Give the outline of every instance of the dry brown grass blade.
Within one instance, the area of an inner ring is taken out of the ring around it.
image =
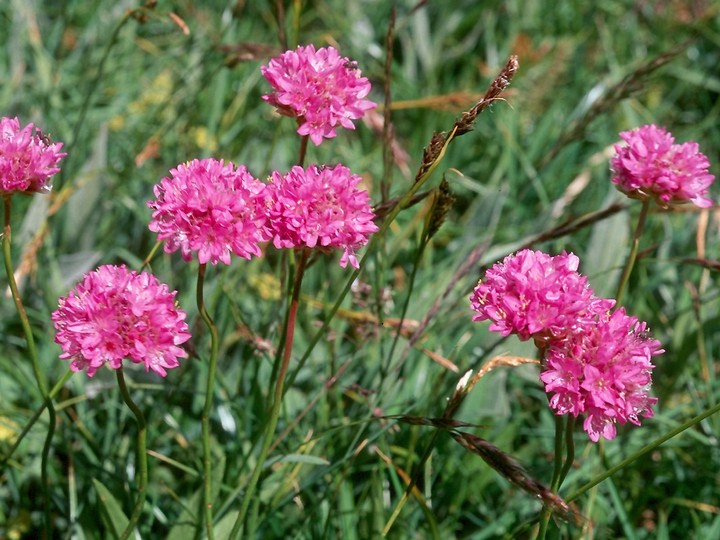
[[[559,517],[575,525],[580,525],[586,520],[573,505],[569,504],[558,495],[530,476],[526,470],[512,457],[484,439],[468,433],[451,430],[450,434],[455,441],[468,450],[479,456],[492,468],[512,484],[532,495],[541,499],[544,505]]]
[[[492,358],[482,366],[478,372],[471,378],[470,377],[472,370],[468,371],[459,381],[453,394],[449,401],[443,416],[445,418],[451,418],[462,404],[462,403],[473,388],[485,375],[497,367],[504,366],[515,367],[527,364],[539,364],[539,361],[531,358],[501,355]]]
[[[701,258],[683,258],[678,261],[685,264],[690,264],[695,265],[711,270],[716,271],[720,271],[720,261],[712,260]]]
[[[604,219],[626,209],[628,206],[626,203],[616,202],[604,209],[590,213],[576,220],[562,224],[547,231],[541,233],[531,239],[518,249],[519,250],[530,248],[536,244],[569,235]]]
[[[501,355],[494,357],[484,364],[475,376],[467,386],[467,391],[470,391],[475,384],[485,375],[497,367],[504,366],[515,367],[528,364],[539,364],[538,360],[531,358],[515,356]]]
[[[442,111],[453,111],[478,102],[482,98],[481,94],[458,91],[443,95],[428,96],[415,99],[397,101],[392,103],[391,107],[393,111],[412,109],[424,109],[424,108]]]
[[[406,415],[394,415],[390,416],[383,416],[382,419],[389,419],[413,425],[419,425],[438,428],[436,429],[448,430],[463,427],[483,428],[484,426],[464,422],[450,418],[440,417],[442,418],[421,417]]]
[[[432,360],[440,365],[444,368],[449,370],[455,373],[459,372],[458,366],[448,359],[438,353],[425,348],[419,349]]]
[[[239,63],[253,61],[264,61],[268,58],[277,56],[282,52],[278,47],[260,43],[243,42],[233,45],[219,45],[217,50],[226,55],[224,62],[225,67],[233,67]]]
[[[373,445],[370,450],[377,454],[388,466],[392,467],[407,487],[412,484],[411,478],[404,469],[394,463],[390,457],[385,454],[375,445]],[[416,485],[412,485],[412,493],[418,502],[428,508],[428,504],[423,495],[417,487]]]

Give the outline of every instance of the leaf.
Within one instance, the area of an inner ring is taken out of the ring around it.
[[[588,248],[583,263],[583,267],[590,278],[593,289],[600,296],[609,296],[614,295],[626,255],[626,249],[630,240],[630,232],[627,213],[619,213],[598,222],[593,226]],[[606,200],[604,206],[610,204],[614,199],[615,193],[611,193]]]
[[[203,510],[203,498],[204,488],[200,487],[189,499],[184,500],[184,507],[176,523],[170,531],[165,540],[185,540],[189,538],[196,538],[199,530],[204,529],[203,522],[204,517]],[[220,455],[216,454],[219,450],[215,448],[216,453],[214,457],[212,472],[212,486],[211,495],[213,502],[216,501],[224,474],[226,459],[224,454]]]
[[[288,454],[277,460],[278,462],[297,463],[301,463],[313,465],[328,465],[331,463],[323,458],[316,456],[301,454]]]
[[[222,519],[216,524],[213,531],[214,533],[215,540],[227,540],[230,538],[230,534],[237,518],[239,514],[239,511],[232,511],[224,515]]]
[[[101,504],[102,516],[103,520],[114,538],[118,538],[120,534],[124,531],[128,524],[129,520],[124,513],[121,506],[110,491],[97,479],[92,479],[93,483],[97,492]]]

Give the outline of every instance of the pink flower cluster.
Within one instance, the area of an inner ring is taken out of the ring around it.
[[[313,45],[299,46],[295,51],[287,51],[278,57],[270,60],[267,66],[261,66],[261,72],[273,89],[272,93],[263,96],[264,100],[276,107],[281,114],[297,118],[299,126],[297,133],[309,137],[315,145],[319,145],[323,138],[332,138],[336,136],[335,127],[341,126],[347,129],[354,129],[353,120],[361,119],[365,112],[376,107],[375,103],[364,98],[370,93],[371,86],[367,78],[363,77],[356,64],[345,57],[341,57],[338,51],[332,47],[320,48],[316,51]]]
[[[115,369],[119,369],[126,358],[135,363],[144,364],[146,371],[152,370],[164,377],[167,369],[179,366],[178,358],[187,358],[187,353],[179,346],[191,337],[185,319],[187,315],[174,304],[176,292],[170,292],[167,285],[159,283],[156,277],[150,274],[131,271],[122,266],[105,265],[85,275],[83,280],[65,297],[59,298],[59,308],[51,315],[57,333],[54,341],[60,345],[63,351],[59,358],[71,360],[71,369],[77,371],[86,370],[91,378],[104,363]]]
[[[229,265],[231,252],[246,259],[261,255],[258,243],[271,239],[267,227],[265,184],[256,179],[242,166],[236,168],[234,164],[212,159],[203,159],[181,164],[170,171],[171,177],[163,178],[153,191],[157,199],[147,203],[153,211],[149,229],[158,233],[159,240],[167,240],[164,250],[171,253],[180,249],[183,260],[191,260],[193,251],[198,251],[198,259],[201,264],[222,262]]]
[[[42,193],[49,192],[51,188],[49,181],[52,176],[60,171],[58,164],[66,154],[61,152],[63,144],[51,142],[31,123],[21,129],[18,118],[1,117],[0,122],[0,195],[7,196],[17,193]]]
[[[351,174],[349,169],[339,164],[333,167],[312,165],[305,169],[297,166],[285,175],[273,171],[270,186],[269,222],[273,232],[273,242],[276,248],[320,247],[344,249],[340,264],[344,269],[348,262],[355,268],[360,267],[354,250],[368,243],[369,236],[379,229],[373,222],[374,214],[370,208],[368,192],[356,188],[361,181],[361,176]]]
[[[675,145],[673,136],[663,128],[652,124],[629,131],[621,132],[620,136],[626,144],[618,144],[614,146],[616,154],[611,160],[612,181],[619,190],[631,197],[639,199],[654,199],[663,207],[673,204],[691,202],[701,208],[708,208],[714,204],[706,195],[715,177],[709,173],[709,159],[699,151],[699,146],[695,141]]]
[[[586,415],[583,427],[592,441],[597,442],[600,436],[611,441],[616,435],[616,424],[632,423],[640,426],[639,416],[653,417],[652,405],[658,400],[648,395],[652,380],[651,373],[654,367],[651,358],[664,352],[659,341],[650,338],[644,322],[638,322],[637,318],[626,315],[624,308],[620,308],[611,314],[599,314],[596,324],[588,326],[579,332],[570,333],[565,340],[554,343],[545,353],[546,366],[541,376],[547,392],[555,394],[551,397],[550,406],[559,414]]]
[[[148,206],[154,210],[149,229],[158,233],[159,240],[168,240],[164,250],[169,253],[179,250],[185,260],[191,260],[193,251],[197,251],[199,263],[230,263],[231,252],[248,259],[262,254],[258,243],[272,239],[276,248],[335,248],[344,250],[339,264],[345,268],[348,262],[358,269],[355,250],[367,243],[371,234],[377,231],[368,193],[358,188],[361,178],[342,165],[332,167],[311,165],[306,169],[295,167],[285,175],[274,171],[267,185],[251,176],[243,166],[236,168],[232,163],[206,159],[181,165],[171,171],[171,178],[164,178],[154,189],[157,200],[148,202]]]
[[[253,177],[245,167],[214,159],[202,159],[180,164],[154,187],[155,200],[146,203],[153,212],[149,227],[165,244],[166,253],[180,251],[184,260],[190,261],[196,251],[199,264],[230,263],[232,254],[248,259],[263,254],[259,245],[272,239],[276,248],[336,248],[344,251],[339,264],[359,266],[355,250],[366,244],[371,234],[377,231],[367,191],[357,188],[362,179],[341,165],[296,167],[284,175],[274,171],[268,185]],[[126,357],[164,376],[167,369],[178,366],[178,358],[188,356],[179,346],[189,338],[184,313],[173,305],[174,296],[150,274],[130,272],[123,267],[105,266],[85,276],[84,281],[64,299],[52,317],[57,331],[56,340],[63,349],[62,359],[70,359],[72,370],[86,369],[90,377],[105,363],[117,369]],[[377,105],[365,99],[371,86],[349,59],[340,57],[335,48],[317,50],[310,46],[287,52],[262,69],[276,91],[263,98],[300,122],[299,133],[320,144],[323,137],[334,137],[336,125],[354,129],[352,122]],[[31,126],[19,133],[16,120],[3,122],[3,156],[14,156],[15,147],[35,149],[40,139],[31,137]],[[25,151],[25,163],[10,162],[26,175],[41,169],[49,175],[60,157],[58,145],[45,145],[46,155]],[[27,185],[11,189],[28,190]]]
[[[473,317],[474,321],[491,320],[490,330],[506,336],[515,333],[523,340],[533,337],[538,343],[562,338],[567,334],[594,321],[596,314],[611,309],[614,304],[613,300],[596,298],[585,277],[577,272],[579,260],[574,254],[563,253],[554,257],[539,251],[523,250],[505,259],[488,270],[484,278],[475,288],[471,297],[471,306],[478,314]]]
[[[563,253],[554,257],[539,251],[523,250],[490,268],[470,296],[472,309],[479,313],[473,317],[475,321],[491,320],[490,329],[504,335],[517,334],[523,341],[532,338],[543,353],[543,370],[541,377],[547,392],[552,395],[549,405],[559,414],[586,415],[584,429],[595,443],[600,438],[613,439],[616,434],[616,424],[640,424],[639,416],[650,417],[655,399],[647,395],[651,384],[652,357],[663,352],[658,341],[650,338],[645,323],[627,315],[623,308],[610,312],[616,301],[597,297],[587,283],[587,278],[578,273],[578,258],[572,254]]]

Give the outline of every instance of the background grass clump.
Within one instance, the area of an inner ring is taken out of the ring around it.
[[[397,2],[390,83],[396,150],[390,176],[383,166],[383,136],[367,122],[308,152],[308,163],[343,163],[362,176],[375,204],[388,177],[390,199],[409,190],[433,132],[445,130],[480,98],[512,53],[521,67],[502,99],[478,117],[474,131],[453,142],[427,186],[434,189],[444,177],[456,198],[444,224],[417,257],[432,196],[402,211],[364,267],[329,328],[299,371],[297,364],[351,275],[332,258],[320,259],[308,269],[303,286],[291,371],[274,448],[261,478],[255,531],[262,538],[378,538],[414,475],[418,494],[407,502],[388,536],[395,538],[508,538],[526,535],[542,506],[440,430],[397,420],[397,416],[440,418],[462,374],[499,354],[533,357],[533,348],[514,339],[502,340],[471,320],[468,297],[485,267],[526,245],[552,253],[573,251],[598,295],[612,296],[627,254],[639,208],[613,188],[607,164],[619,132],[652,122],[668,127],[679,142],[697,140],[718,175],[720,159],[720,8],[711,2],[566,2],[551,10],[542,1]],[[244,164],[259,178],[291,168],[298,156],[294,121],[279,117],[260,97],[269,90],[258,69],[287,44],[332,45],[356,61],[373,84],[372,98],[382,104],[389,1],[224,2],[81,2],[64,2],[7,2],[0,5],[0,113],[42,126],[68,153],[50,196],[16,199],[12,257],[50,387],[65,373],[49,317],[59,297],[99,264],[116,263],[139,269],[157,239],[147,228],[152,187],[173,167],[192,158],[216,157]],[[667,352],[656,360],[653,394],[659,398],[655,416],[598,449],[578,431],[576,462],[560,495],[569,494],[602,471],[717,402],[720,298],[717,277],[720,229],[717,211],[690,208],[651,214],[624,302],[628,312],[647,322]],[[269,250],[266,257],[209,270],[204,292],[221,338],[212,425],[216,523],[226,527],[254,464],[265,421],[275,350],[282,334],[286,280],[282,258]],[[202,451],[199,442],[209,337],[195,308],[195,265],[164,253],[152,259],[152,268],[177,294],[191,324],[190,359],[163,380],[139,370],[127,373],[134,396],[147,415],[150,473],[147,501],[139,529],[144,539],[201,537]],[[714,538],[720,536],[720,420],[716,414],[655,450],[575,501],[586,522],[560,525],[560,535],[591,538]],[[135,420],[121,403],[112,373],[102,370],[92,379],[76,373],[55,398],[58,415],[50,470],[52,515],[58,537],[106,538],[114,516],[107,494],[128,514],[133,502]],[[495,369],[479,382],[454,418],[482,427],[469,429],[519,460],[535,479],[550,481],[555,426],[535,366]],[[48,418],[43,414],[0,472],[0,537],[33,539],[42,531],[39,462]],[[0,453],[5,454],[41,403],[15,311],[8,295],[0,306]],[[414,344],[408,340],[420,323],[427,326]],[[285,26],[277,25],[281,3]]]

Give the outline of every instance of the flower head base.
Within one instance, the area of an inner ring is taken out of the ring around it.
[[[614,145],[616,155],[611,159],[612,181],[620,191],[631,197],[642,200],[654,199],[664,208],[671,204],[678,204],[690,202],[701,208],[713,206],[713,201],[705,196],[715,177],[709,173],[709,159],[699,151],[699,145],[695,142],[674,145],[674,137],[663,128],[650,124],[631,131],[621,132],[620,136],[628,145]]]
[[[361,176],[351,174],[349,169],[341,165],[330,167],[312,165],[306,169],[296,166],[284,176],[277,172],[273,172],[269,186],[270,193],[269,222],[273,232],[273,241],[276,248],[322,247],[344,249],[340,264],[344,269],[348,262],[355,268],[360,268],[354,251],[367,243],[370,235],[379,229],[373,222],[374,214],[370,206],[368,192],[356,188],[361,181]]]
[[[534,251],[526,249],[508,257],[488,270],[470,297],[472,309],[479,313],[472,318],[477,321],[491,320],[490,330],[506,336],[515,333],[523,340],[533,337],[538,344],[560,339],[583,325],[592,324],[598,313],[606,312],[614,306],[614,300],[597,298],[587,283],[587,278],[576,272],[580,261],[574,254],[563,253],[557,256],[551,256],[540,251]]]
[[[585,414],[584,428],[591,440],[597,442],[601,436],[611,441],[616,435],[616,424],[632,423],[640,426],[640,416],[653,417],[652,405],[658,400],[648,395],[653,367],[651,358],[664,352],[661,348],[660,342],[649,337],[645,322],[638,322],[637,318],[626,315],[623,307],[611,314],[600,315],[596,324],[569,335],[564,341],[553,343],[547,350],[545,356],[546,368],[541,375],[546,391],[552,394],[550,405],[558,415],[571,414],[576,417],[581,414]]]
[[[367,78],[363,77],[355,62],[340,56],[337,50],[332,47],[315,49],[313,45],[300,46],[294,51],[287,51],[278,57],[271,59],[267,66],[262,66],[260,71],[273,88],[273,93],[263,96],[264,100],[276,107],[281,114],[297,118],[299,126],[297,133],[309,137],[315,145],[319,145],[323,138],[332,138],[336,136],[335,127],[341,126],[347,129],[355,129],[352,120],[360,119],[367,111],[376,107],[375,103],[364,98],[369,94],[371,86]]]
[[[184,260],[190,261],[195,250],[200,264],[223,262],[229,265],[231,252],[246,259],[262,254],[257,243],[269,240],[270,236],[267,228],[265,184],[256,179],[242,165],[236,169],[234,164],[212,159],[203,159],[181,164],[170,172],[172,177],[163,179],[153,190],[157,200],[148,202],[148,206],[154,211],[148,229],[158,233],[159,240],[167,240],[164,250],[169,254],[179,249]]]
[[[175,292],[170,292],[167,285],[159,283],[155,276],[144,272],[139,274],[122,266],[105,265],[85,275],[83,280],[65,297],[59,299],[59,308],[51,315],[57,332],[55,339],[63,351],[59,358],[71,360],[71,370],[76,371],[87,370],[88,376],[92,377],[100,366],[107,363],[112,369],[119,369],[125,357],[135,363],[144,364],[146,371],[152,370],[164,377],[167,370],[178,366],[178,358],[187,358],[187,353],[179,346],[191,337],[185,320],[186,314],[174,305]]]
[[[5,197],[17,193],[29,194],[34,193],[45,193],[51,191],[50,177],[60,171],[58,165],[60,161],[67,154],[60,152],[63,143],[53,143],[30,123],[21,129],[17,118],[1,117],[0,122],[0,195]]]

